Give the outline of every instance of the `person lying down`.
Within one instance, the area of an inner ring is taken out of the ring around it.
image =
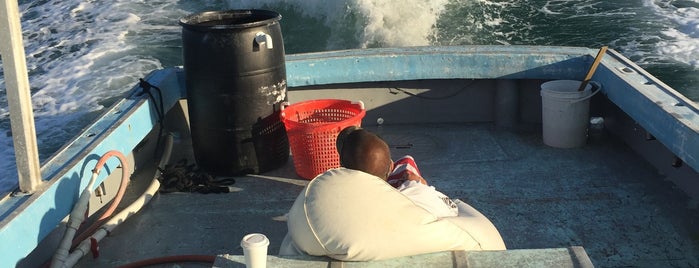
[[[345,129],[338,135],[337,146],[340,157],[341,166],[369,173],[378,177],[387,182],[418,205],[438,217],[458,216],[457,204],[447,196],[428,185],[427,181],[422,177],[413,157],[408,155],[402,157],[395,162],[391,161],[390,151],[387,144],[377,136],[358,127],[352,126]],[[388,168],[390,173],[382,172]]]
[[[429,185],[421,175],[412,157],[406,156],[395,162],[391,160],[388,145],[378,136],[362,128],[350,127],[338,134],[337,148],[340,158],[341,167],[324,172],[309,182],[296,199],[288,214],[287,221],[288,232],[281,245],[279,255],[301,255],[328,256],[335,259],[349,261],[361,261],[378,260],[443,251],[466,250],[506,250],[505,244],[495,226],[482,214],[467,204],[457,199],[452,200]]]

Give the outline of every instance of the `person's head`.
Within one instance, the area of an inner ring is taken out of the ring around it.
[[[380,178],[386,180],[393,167],[393,163],[390,157],[390,151],[388,145],[378,136],[368,131],[357,127],[352,126],[342,130],[339,135],[336,143],[341,165],[346,168],[358,170],[371,174]]]

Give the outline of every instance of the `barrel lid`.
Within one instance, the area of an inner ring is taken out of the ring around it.
[[[281,19],[281,15],[275,11],[256,9],[248,9],[246,10],[207,11],[189,15],[180,19],[178,23],[186,29],[203,31],[212,30],[243,29],[267,25],[276,23]]]

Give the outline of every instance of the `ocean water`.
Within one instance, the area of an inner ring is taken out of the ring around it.
[[[699,7],[699,0],[628,0],[624,1],[578,0],[416,0],[393,1],[371,0],[211,0],[189,1],[163,0],[115,0],[107,1],[61,0],[19,1],[41,159],[46,159],[117,99],[135,85],[136,81],[154,69],[182,64],[179,18],[189,14],[203,11],[245,8],[260,8],[276,10],[284,16],[281,22],[287,54],[338,49],[399,46],[487,44],[522,45],[559,45],[597,47],[608,45],[631,59],[691,99],[699,102]],[[7,192],[16,186],[16,173],[4,80],[0,71],[0,192]]]

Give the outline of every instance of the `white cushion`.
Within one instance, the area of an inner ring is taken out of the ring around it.
[[[484,249],[467,228],[458,219],[438,218],[417,205],[378,177],[359,171],[342,168],[327,171],[313,179],[299,195],[288,214],[289,233],[280,253],[284,255],[285,249],[295,249],[308,255],[327,256],[341,260],[359,261],[383,259],[449,250],[479,250]]]
[[[445,219],[457,225],[461,228],[468,231],[479,244],[483,250],[506,250],[506,247],[502,238],[497,229],[488,218],[468,204],[458,199],[452,200],[457,204],[458,210],[458,217],[445,217]]]

